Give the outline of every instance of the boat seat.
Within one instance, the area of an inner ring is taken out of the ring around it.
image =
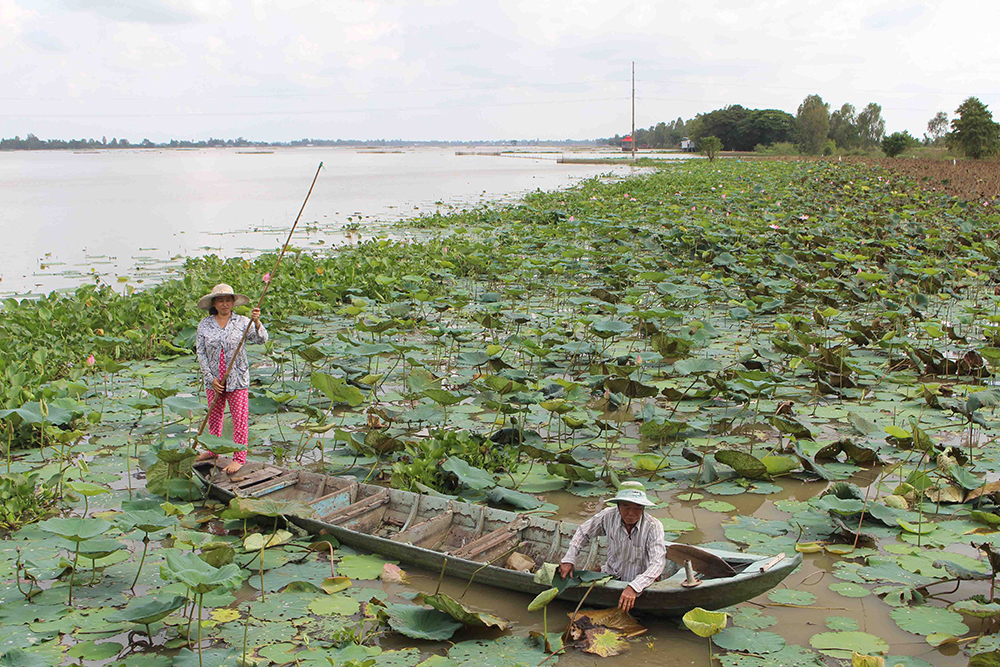
[[[443,543],[451,526],[454,514],[452,510],[447,511],[437,515],[391,537],[392,541],[405,543],[433,549]],[[431,540],[433,544],[420,544]]]
[[[261,481],[248,487],[242,485],[239,487],[243,495],[251,497],[259,497],[273,493],[279,490],[293,486],[299,482],[299,471],[291,471],[274,478],[269,478]]]
[[[238,489],[242,490],[255,484],[275,478],[288,471],[269,465],[256,465],[248,464],[235,475],[230,477],[221,471],[222,463],[230,459],[215,458],[210,460],[209,466],[215,462],[217,481],[213,479],[214,485],[221,489],[228,490]]]
[[[390,501],[389,489],[384,489],[376,493],[319,518],[320,522],[341,526],[360,532],[368,532],[374,529],[381,522]]]
[[[452,552],[453,557],[469,560],[484,560],[483,556],[494,554],[493,552],[501,552],[519,543],[519,534],[525,526],[523,517],[519,517],[509,524],[501,527],[475,540]],[[489,557],[484,559],[488,561]]]

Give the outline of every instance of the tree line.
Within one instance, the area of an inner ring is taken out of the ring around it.
[[[777,109],[749,109],[737,104],[697,115],[686,122],[682,118],[635,131],[635,146],[653,148],[678,148],[684,138],[692,139],[701,151],[708,138],[718,139],[718,148],[714,141],[707,143],[713,150],[765,152],[774,147],[809,155],[832,154],[839,152],[866,154],[880,150],[892,158],[913,146],[944,146],[976,159],[1000,153],[1000,125],[993,121],[991,112],[977,97],[969,97],[956,110],[956,117],[950,121],[946,112],[940,111],[928,121],[927,130],[921,141],[904,131],[887,134],[881,106],[871,101],[859,111],[853,104],[845,103],[835,110],[818,95],[809,95],[800,104],[795,115]],[[617,134],[607,140],[610,145],[621,146],[624,138]]]

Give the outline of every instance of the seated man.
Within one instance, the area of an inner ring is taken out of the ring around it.
[[[635,600],[648,586],[659,578],[665,566],[666,554],[663,525],[658,519],[645,515],[644,508],[655,504],[647,498],[643,485],[639,482],[634,481],[622,483],[616,496],[605,503],[618,505],[604,509],[581,525],[576,532],[558,570],[561,578],[572,576],[580,550],[599,535],[607,535],[607,562],[603,564],[601,571],[629,583],[620,597],[618,607],[627,613],[634,606]]]

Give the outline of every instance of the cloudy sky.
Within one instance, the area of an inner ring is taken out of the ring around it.
[[[848,101],[859,108],[872,101],[882,104],[888,132],[905,129],[919,137],[936,111],[952,111],[972,94],[1000,112],[1000,55],[988,34],[1000,18],[1000,4],[964,1],[886,2],[827,0],[720,0],[637,2],[578,0],[379,2],[279,0],[0,0],[0,136],[35,134],[42,138],[206,139],[212,137],[281,141],[303,138],[377,138],[474,140],[596,138],[630,130],[631,61],[636,67],[636,125],[642,127],[732,104],[794,111],[806,95],[816,93],[835,108]]]

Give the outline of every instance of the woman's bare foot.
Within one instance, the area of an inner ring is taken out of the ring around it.
[[[236,462],[231,462],[224,470],[224,472],[229,475],[232,475],[239,471],[244,465]]]
[[[201,461],[213,458],[215,458],[216,455],[209,451],[205,451],[198,454],[196,461]]]

